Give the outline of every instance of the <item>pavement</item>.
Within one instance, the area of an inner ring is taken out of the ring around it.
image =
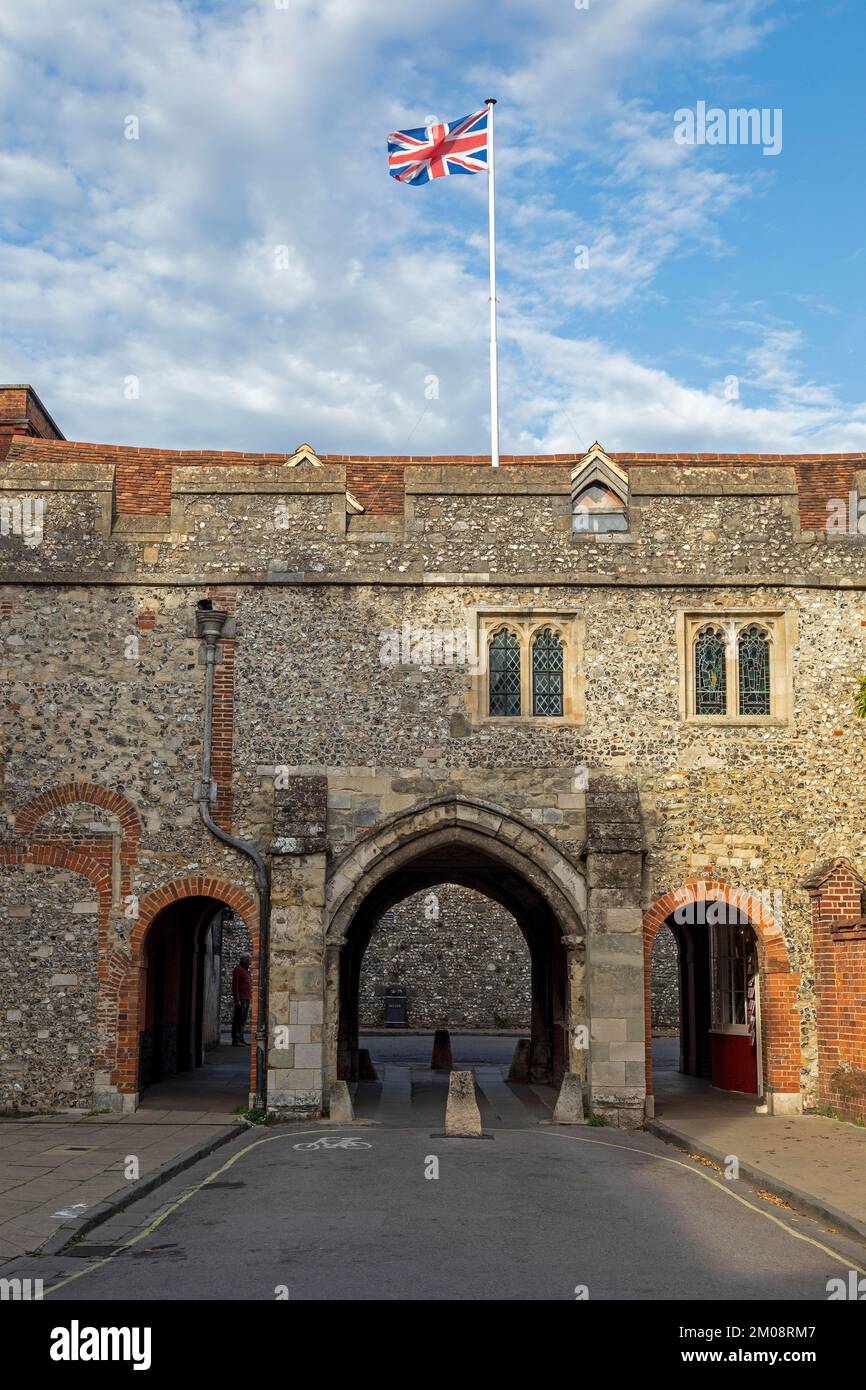
[[[0,1120],[0,1263],[30,1252],[53,1249],[96,1224],[102,1217],[125,1206],[248,1127],[232,1110],[248,1102],[248,1050],[222,1045],[207,1054],[206,1067],[148,1088],[144,1102],[133,1115],[99,1115],[76,1112]]]
[[[756,1113],[756,1098],[718,1091],[705,1082],[678,1074],[678,1039],[657,1039],[654,1044],[655,1119],[647,1124],[648,1131],[725,1166],[730,1156],[737,1157],[742,1175],[796,1207],[866,1241],[866,1128],[819,1115],[770,1116]]]
[[[131,1116],[64,1115],[0,1121],[0,1262],[16,1262],[27,1253],[55,1254],[74,1236],[85,1238],[98,1227],[100,1241],[117,1215],[134,1204],[131,1230],[151,1193],[160,1201],[177,1175],[206,1159],[223,1145],[250,1144],[248,1126],[231,1111],[247,1102],[248,1051],[222,1046],[209,1054],[205,1068],[150,1087],[140,1108]],[[757,1187],[820,1222],[825,1231],[866,1241],[866,1129],[815,1116],[758,1116],[752,1098],[725,1094],[676,1072],[676,1039],[658,1039],[655,1046],[656,1116],[646,1135],[622,1135],[610,1129],[581,1129],[584,1139],[635,1148],[649,1142],[675,1162],[690,1162],[688,1155],[702,1156],[723,1168],[733,1154],[751,1201]],[[365,1035],[380,1078],[353,1087],[357,1136],[367,1127],[442,1137],[448,1074],[429,1069],[432,1035]],[[515,1037],[452,1035],[454,1067],[474,1070],[482,1122],[487,1135],[503,1130],[576,1135],[577,1131],[551,1131],[540,1122],[550,1119],[556,1096],[550,1086],[510,1086],[506,1077]],[[541,1181],[551,1144],[534,1144],[525,1153],[533,1155],[533,1182]],[[137,1177],[128,1177],[130,1157],[138,1160]]]

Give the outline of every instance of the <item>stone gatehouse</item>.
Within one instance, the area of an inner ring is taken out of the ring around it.
[[[200,1062],[214,993],[213,954],[226,908],[244,920],[253,945],[255,1030],[250,1091],[277,1113],[308,1115],[327,1107],[332,1080],[357,1076],[360,979],[365,950],[382,914],[445,883],[484,894],[516,921],[531,960],[531,1078],[557,1085],[566,1072],[580,1075],[588,1106],[622,1125],[638,1125],[653,1105],[649,996],[653,939],[668,924],[677,940],[683,1069],[716,1085],[761,1096],[771,1112],[821,1106],[851,1117],[866,1116],[864,735],[853,701],[864,666],[866,543],[855,525],[827,527],[866,485],[866,457],[617,454],[505,458],[497,471],[480,458],[320,457],[307,443],[278,455],[186,452],[67,442],[30,387],[0,388],[0,610],[4,709],[0,932],[0,1106],[134,1108],[155,1055],[182,1068]]]

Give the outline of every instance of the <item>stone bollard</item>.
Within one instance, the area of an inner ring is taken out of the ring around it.
[[[431,1062],[431,1069],[451,1071],[453,1063],[450,1034],[446,1028],[435,1030]]]
[[[528,1083],[530,1079],[530,1039],[519,1039],[516,1044],[508,1075],[508,1081],[514,1083]]]
[[[559,1094],[554,1111],[552,1122],[556,1124],[581,1124],[585,1123],[582,1086],[580,1078],[576,1073],[564,1073]]]
[[[342,1124],[351,1122],[355,1119],[352,1101],[347,1082],[343,1079],[332,1082],[330,1090],[329,1119],[333,1122]]]
[[[370,1053],[368,1049],[358,1049],[358,1081],[377,1081],[379,1078],[371,1059]]]
[[[472,1071],[452,1071],[450,1077],[445,1122],[445,1137],[482,1137],[481,1117],[475,1094],[474,1077]]]

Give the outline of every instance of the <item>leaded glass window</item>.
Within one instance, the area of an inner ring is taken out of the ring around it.
[[[720,628],[712,627],[700,632],[695,645],[695,714],[725,716],[727,711],[726,674],[726,642],[724,634]]]
[[[501,630],[492,637],[489,644],[489,715],[494,716],[519,716],[521,712],[520,701],[521,695],[520,647],[517,636],[506,630]]]
[[[769,644],[766,631],[757,624],[751,624],[742,630],[738,639],[739,693],[739,715],[770,715],[770,667]]]
[[[563,716],[563,681],[564,667],[563,646],[559,637],[546,627],[536,636],[532,648],[533,714],[537,716]]]

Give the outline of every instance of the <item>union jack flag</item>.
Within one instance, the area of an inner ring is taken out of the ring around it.
[[[488,106],[480,111],[449,123],[435,124],[428,127],[394,132],[388,136],[389,170],[392,177],[415,186],[424,184],[432,179],[457,174],[471,174],[487,171],[487,140]]]

